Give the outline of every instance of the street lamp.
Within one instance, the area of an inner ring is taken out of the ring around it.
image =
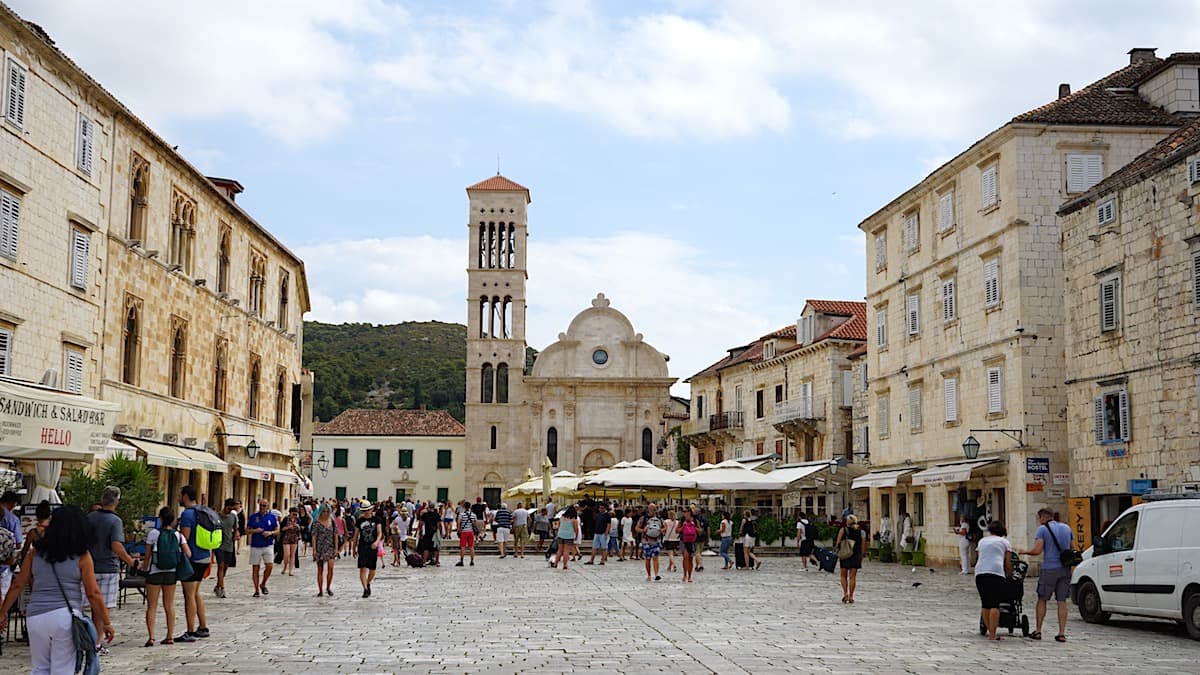
[[[258,455],[259,446],[256,441],[252,438],[249,443],[245,447],[248,458],[253,459]]]
[[[322,456],[318,458],[317,463],[318,468],[323,476],[327,476],[328,472],[328,467],[329,463],[327,458],[323,453]]]
[[[973,435],[969,435],[967,439],[962,444],[962,448],[966,459],[971,460],[977,459],[979,454],[980,444],[978,440]]]

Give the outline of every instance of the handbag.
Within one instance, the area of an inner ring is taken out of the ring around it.
[[[90,621],[74,610],[57,574],[54,563],[49,563],[54,577],[71,616],[71,631],[77,658],[82,655],[86,655],[90,652],[95,653],[96,649],[96,642],[92,636],[93,628],[89,625]]]
[[[1047,524],[1047,530],[1049,535],[1055,546],[1059,550],[1060,562],[1064,568],[1071,568],[1080,564],[1083,560],[1081,552],[1072,548],[1063,548],[1059,543],[1052,528]]]
[[[180,550],[180,560],[175,569],[176,580],[181,582],[191,578],[194,574],[194,570],[188,557]]]
[[[854,544],[848,537],[844,528],[843,532],[843,536],[837,547],[836,554],[839,560],[846,560],[854,556]]]

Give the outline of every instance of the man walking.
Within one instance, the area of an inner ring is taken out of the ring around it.
[[[1043,623],[1047,610],[1048,601],[1052,595],[1056,598],[1059,631],[1055,638],[1056,642],[1066,642],[1065,630],[1067,625],[1069,588],[1072,573],[1070,568],[1063,565],[1061,555],[1063,551],[1070,550],[1073,542],[1073,534],[1070,527],[1053,519],[1054,513],[1045,507],[1037,511],[1040,525],[1036,532],[1034,546],[1026,551],[1019,551],[1023,555],[1035,556],[1043,554],[1043,561],[1037,587],[1036,630],[1028,636],[1036,640],[1041,640]]]
[[[124,561],[132,569],[137,563],[124,547],[123,521],[115,512],[120,499],[121,492],[118,486],[107,486],[102,493],[100,508],[87,514],[86,519],[92,529],[94,538],[90,551],[94,567],[94,574],[107,608],[115,609],[118,603],[120,572],[120,562]],[[107,649],[101,644],[99,649],[102,654],[107,654]]]
[[[18,502],[18,496],[13,490],[5,491],[0,498],[0,526],[12,533],[15,545],[19,551],[23,543],[23,535],[19,518],[15,515],[14,510]],[[10,565],[4,564],[0,560],[0,597],[6,596],[12,581],[13,575]]]
[[[363,598],[369,598],[371,594],[371,583],[377,574],[378,554],[378,548],[382,539],[382,529],[375,520],[373,510],[373,505],[368,502],[363,502],[360,506],[359,511],[360,517],[357,524],[358,539],[357,554],[357,566],[359,571],[360,581],[363,588]]]
[[[598,551],[601,555],[600,565],[604,565],[609,555],[609,544],[611,532],[613,528],[612,518],[608,511],[608,505],[602,502],[598,507],[598,512],[595,518],[595,522],[592,549],[590,559],[585,565],[593,565]]]
[[[220,523],[222,531],[222,544],[215,553],[217,565],[217,578],[214,590],[216,596],[222,598],[226,597],[224,580],[228,569],[236,566],[237,556],[236,551],[238,535],[238,515],[234,510],[236,502],[233,498],[227,498],[220,514]]]
[[[659,557],[661,549],[661,539],[663,535],[663,522],[657,513],[657,505],[652,502],[647,505],[646,515],[641,518],[635,530],[641,535],[642,552],[645,562],[647,580],[651,580],[651,571],[653,567],[653,580],[658,581],[662,579],[659,573]]]
[[[247,521],[247,529],[251,534],[251,541],[250,562],[252,566],[252,580],[254,587],[253,597],[260,597],[260,593],[264,595],[269,593],[266,584],[272,572],[274,557],[274,541],[279,532],[279,521],[269,510],[269,503],[263,498],[259,503],[258,511],[250,515]],[[262,576],[260,583],[260,565],[263,569]]]
[[[522,502],[518,502],[516,510],[513,513],[513,535],[514,557],[524,558],[525,548],[529,534],[529,526],[530,511],[524,508]]]
[[[199,585],[208,570],[212,555],[211,551],[201,548],[197,544],[197,492],[191,485],[181,488],[179,496],[179,505],[185,509],[179,517],[178,531],[187,540],[191,554],[189,558],[193,571],[192,576],[180,580],[183,589],[186,630],[182,635],[175,638],[176,642],[193,642],[198,638],[208,638],[210,633],[207,627],[205,606],[199,591]]]
[[[475,534],[476,517],[464,500],[458,513],[458,528],[460,559],[455,566],[460,567],[464,566],[464,558],[468,551],[471,559],[470,565],[475,566]]]
[[[493,516],[493,520],[496,530],[496,540],[499,547],[500,559],[507,557],[506,547],[511,538],[512,518],[512,513],[508,508],[507,503],[502,503]]]

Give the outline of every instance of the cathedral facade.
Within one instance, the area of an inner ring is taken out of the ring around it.
[[[641,457],[654,463],[661,450],[676,403],[671,400],[667,357],[645,342],[628,319],[600,293],[570,324],[558,340],[544,349],[529,368],[526,363],[527,208],[530,202],[530,190],[498,174],[467,188],[469,207],[468,316],[465,486],[467,497],[478,496],[497,504],[504,489],[524,480],[527,471],[539,472],[545,457],[558,469],[578,473]]]

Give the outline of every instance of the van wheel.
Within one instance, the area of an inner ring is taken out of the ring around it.
[[[1184,624],[1190,637],[1200,641],[1200,592],[1194,591],[1188,595],[1183,604],[1183,612]]]
[[[1080,614],[1084,621],[1090,623],[1106,623],[1112,614],[1103,611],[1100,596],[1096,587],[1092,581],[1086,581],[1080,587],[1078,593],[1078,604]]]

